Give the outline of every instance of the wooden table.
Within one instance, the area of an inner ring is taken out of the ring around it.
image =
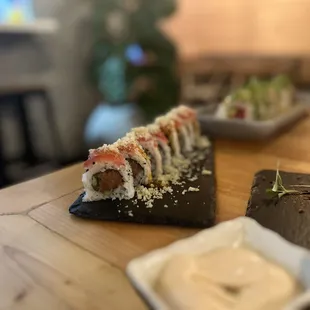
[[[81,183],[82,165],[76,165],[49,175],[24,183],[0,191],[0,309],[58,310],[63,309],[127,309],[138,310],[146,308],[129,284],[124,273],[124,269],[130,260],[149,251],[166,245],[178,239],[186,237],[197,231],[193,229],[86,221],[69,215],[68,207],[81,191]],[[280,159],[281,169],[293,171],[310,173],[310,118],[306,118],[291,130],[272,141],[246,143],[246,142],[216,141],[216,168],[218,209],[217,210],[217,221],[228,220],[244,214],[254,173],[261,169],[269,168],[273,170]]]

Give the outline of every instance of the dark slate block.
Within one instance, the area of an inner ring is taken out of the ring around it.
[[[296,244],[310,249],[310,195],[286,195],[280,198],[270,196],[266,191],[268,188],[272,188],[275,179],[276,171],[270,170],[259,171],[255,176],[251,191],[251,196],[248,205],[246,215],[256,220],[265,227],[270,229],[278,233],[287,240]],[[280,171],[284,187],[288,189],[289,185],[308,184],[310,185],[310,175],[296,173],[292,173]]]
[[[182,177],[181,181],[185,181],[185,185],[172,185],[173,193],[165,193],[162,199],[155,199],[152,208],[147,208],[144,202],[138,200],[138,205],[136,205],[130,200],[105,200],[94,202],[83,202],[82,199],[83,194],[75,201],[69,209],[70,213],[83,218],[97,220],[128,222],[147,224],[151,224],[172,225],[190,227],[209,227],[213,225],[215,220],[215,212],[216,206],[215,193],[214,155],[212,146],[202,152],[204,159],[192,164],[192,170],[196,170],[195,174],[199,178],[194,181],[189,181],[187,177]],[[190,187],[199,187],[200,191],[196,192],[186,192],[183,196],[182,191]],[[212,171],[212,175],[201,175],[203,168]],[[129,211],[132,211],[132,217]]]

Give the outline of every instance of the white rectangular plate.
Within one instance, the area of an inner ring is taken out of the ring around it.
[[[216,117],[215,112],[217,105],[210,105],[210,106],[198,109],[198,116],[203,132],[212,137],[221,137],[238,139],[249,140],[261,140],[272,136],[278,133],[285,128],[291,126],[304,116],[306,115],[307,106],[301,104],[297,104],[285,113],[284,113],[273,119],[262,121],[258,121],[235,119],[223,119]]]
[[[161,298],[156,293],[153,288],[161,269],[168,260],[175,254],[190,253],[196,254],[205,253],[219,247],[227,246],[231,246],[235,244],[244,244],[249,246],[257,251],[267,258],[277,263],[293,274],[303,285],[306,289],[306,292],[302,294],[291,304],[284,310],[301,310],[300,305],[310,301],[310,252],[302,248],[290,243],[275,233],[263,227],[253,220],[245,217],[240,218],[219,224],[212,228],[204,230],[191,237],[176,242],[164,248],[153,251],[145,255],[130,262],[126,270],[129,278],[136,289],[152,309],[161,310],[168,310],[169,308]]]

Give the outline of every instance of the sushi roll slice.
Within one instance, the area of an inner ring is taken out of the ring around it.
[[[191,148],[193,148],[195,144],[195,135],[193,123],[191,121],[190,117],[186,114],[181,112],[178,108],[173,108],[170,113],[174,115],[175,115],[185,128],[185,129],[190,140],[191,146]]]
[[[159,150],[161,154],[164,170],[166,166],[167,167],[171,166],[171,151],[168,140],[164,133],[161,130],[159,126],[155,124],[152,124],[147,126],[147,128],[150,133],[155,139],[157,141]]]
[[[190,133],[189,129],[185,121],[173,110],[166,115],[174,122],[178,137],[181,150],[182,154],[184,155],[189,152],[193,151],[193,142]]]
[[[155,124],[159,126],[161,130],[165,135],[168,139],[172,153],[173,156],[178,157],[182,157],[181,152],[181,150],[176,126],[176,122],[167,116],[161,116],[157,118],[156,117]]]
[[[83,175],[82,180],[85,190],[85,194],[82,201],[95,201],[105,199],[129,199],[133,198],[135,192],[133,184],[132,170],[129,164],[115,146],[109,145],[104,145],[96,150],[91,150],[88,158],[84,164],[85,172]]]
[[[197,144],[200,139],[201,135],[201,131],[199,122],[197,118],[197,112],[193,109],[189,107],[184,105],[181,105],[174,109],[173,108],[173,112],[177,114],[183,121],[188,130],[192,145],[197,145]]]
[[[158,144],[155,138],[151,135],[146,127],[136,127],[138,128],[133,128],[131,132],[127,135],[130,137],[134,137],[136,140],[141,146],[150,159],[151,163],[152,171],[152,177],[157,178],[163,174],[162,158],[158,147]]]
[[[143,184],[145,185],[149,184],[152,180],[152,176],[151,163],[149,158],[140,145],[134,138],[126,137],[118,140],[115,145],[119,151],[125,158],[131,167],[135,186]]]
[[[192,136],[188,125],[186,121],[178,115],[174,109],[167,114],[167,116],[175,122],[176,129],[178,136],[180,147],[183,154],[184,154],[193,150],[194,141]]]

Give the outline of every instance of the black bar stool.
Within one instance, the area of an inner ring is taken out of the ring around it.
[[[36,154],[32,137],[29,119],[26,112],[27,99],[31,96],[40,96],[43,100],[45,111],[45,118],[48,124],[51,137],[51,141],[57,154],[53,160],[53,164],[59,165],[62,148],[61,141],[56,123],[52,102],[47,91],[41,88],[25,88],[23,89],[14,89],[2,91],[0,90],[0,109],[7,104],[13,105],[16,112],[20,132],[23,139],[23,146],[24,150],[21,160],[32,166],[38,164],[41,160]],[[2,137],[4,133],[0,133],[0,187],[7,185],[9,181],[5,170],[6,162],[3,153],[4,146]]]

